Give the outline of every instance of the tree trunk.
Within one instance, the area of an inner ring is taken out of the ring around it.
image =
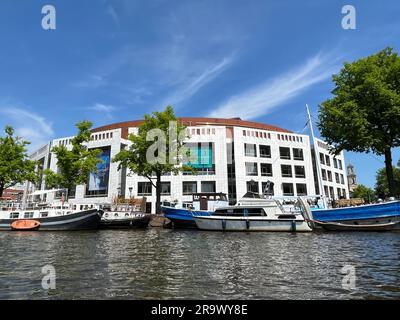
[[[156,214],[161,214],[161,175],[162,174],[158,173],[156,175],[156,210]]]
[[[392,157],[391,148],[389,147],[385,149],[385,165],[387,178],[389,190],[389,194],[391,197],[395,197],[396,195],[396,186],[394,178],[392,162]]]
[[[3,195],[3,194],[5,187],[4,189],[4,185],[2,182],[0,185],[0,199]]]

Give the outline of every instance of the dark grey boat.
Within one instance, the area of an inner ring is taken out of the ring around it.
[[[400,221],[394,221],[383,223],[373,223],[359,224],[340,222],[323,222],[314,220],[313,222],[318,226],[323,228],[324,230],[333,231],[381,231],[379,232],[386,231],[390,231],[395,229],[400,226]]]

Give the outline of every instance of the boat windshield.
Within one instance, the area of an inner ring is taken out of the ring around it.
[[[216,216],[264,216],[265,212],[263,208],[261,207],[242,207],[238,208],[226,208],[216,209],[214,213],[211,215]]]

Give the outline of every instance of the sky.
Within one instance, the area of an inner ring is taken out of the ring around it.
[[[145,114],[164,109],[166,105],[172,105],[178,116],[236,117],[275,125],[297,132],[307,134],[305,104],[310,106],[314,121],[318,116],[318,105],[331,97],[332,83],[331,76],[339,71],[344,62],[350,62],[375,53],[389,46],[400,52],[400,2],[396,0],[341,1],[331,0],[251,0],[145,0],[46,0],[1,0],[0,8],[0,128],[11,124],[18,134],[32,142],[30,146],[31,151],[52,139],[76,134],[75,124],[82,120],[90,120],[96,126],[122,121],[140,119]],[[373,188],[376,171],[384,166],[383,158],[374,155],[346,152],[346,162],[354,164],[359,182]],[[42,29],[42,7],[51,4],[56,10],[56,30]],[[356,30],[342,29],[342,8],[351,4],[356,10]],[[400,152],[397,148],[393,154],[394,164],[400,159]]]

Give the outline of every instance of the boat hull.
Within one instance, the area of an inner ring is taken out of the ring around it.
[[[315,221],[316,225],[328,231],[357,231],[361,232],[365,231],[372,232],[370,231],[379,232],[389,231],[397,229],[400,225],[400,221],[396,221],[379,223],[374,223],[354,224],[347,222],[338,223],[334,222],[323,222]]]
[[[199,216],[208,216],[212,213],[211,212],[203,211],[195,211],[191,210],[174,208],[170,207],[166,207],[162,206],[162,210],[164,214],[165,217],[169,219],[172,223],[174,228],[193,228],[197,229],[197,226],[194,217],[194,215]]]
[[[228,217],[224,218],[209,216],[211,217],[195,217],[195,221],[198,228],[202,230],[215,231],[244,231],[248,232],[252,231],[285,232],[310,232],[312,230],[306,221],[302,220],[290,220],[264,219],[248,217],[249,218],[238,218]]]
[[[130,218],[122,219],[102,219],[100,224],[100,228],[105,229],[142,229],[147,228],[151,219],[151,215],[144,215],[146,216]]]
[[[97,229],[99,226],[102,214],[102,212],[94,209],[84,211],[72,214],[56,216],[57,217],[35,218],[35,220],[39,222],[40,226],[34,230],[41,231],[61,231],[86,230]],[[0,219],[0,230],[5,231],[13,230],[11,225],[18,219]]]

